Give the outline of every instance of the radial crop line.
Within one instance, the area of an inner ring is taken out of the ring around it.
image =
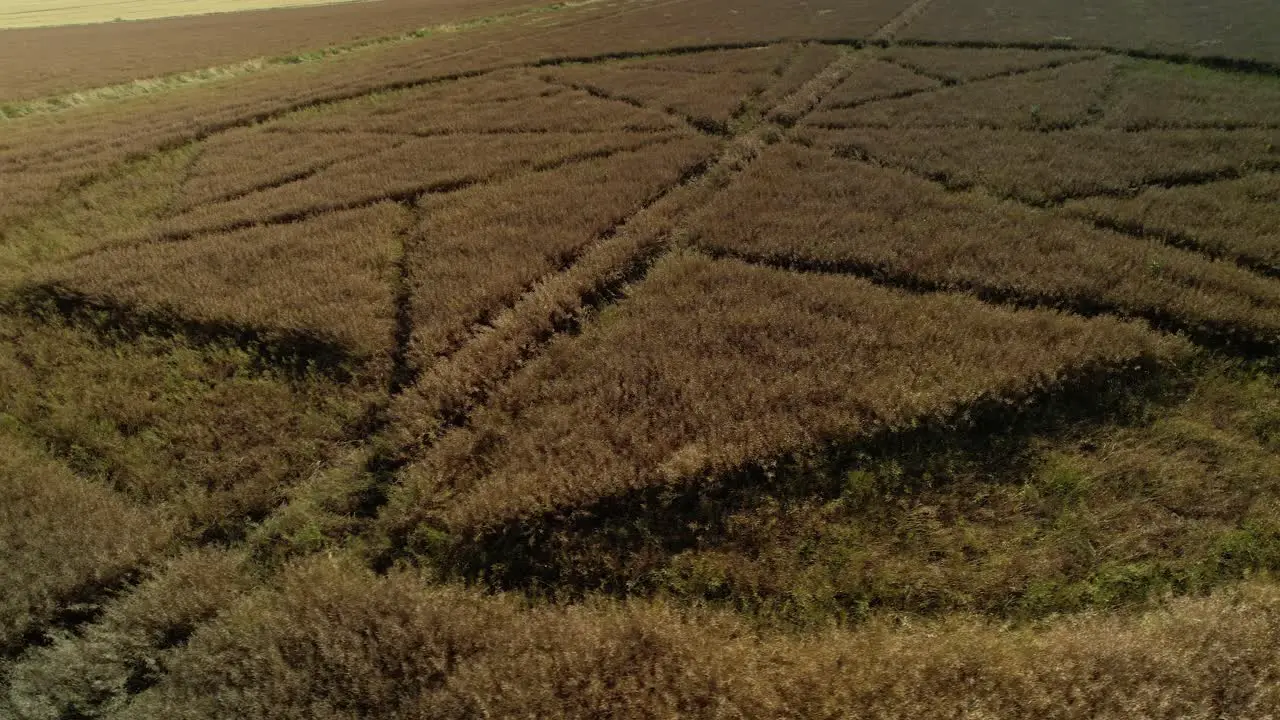
[[[878,285],[915,293],[965,293],[989,304],[1028,309],[1052,309],[1088,318],[1104,315],[1141,320],[1164,332],[1184,335],[1200,346],[1228,351],[1248,358],[1262,358],[1274,355],[1280,348],[1275,339],[1242,334],[1241,329],[1228,323],[1183,318],[1158,308],[1137,308],[1089,295],[1037,292],[967,280],[944,282],[929,280],[882,263],[853,260],[822,260],[781,255],[748,253],[700,246],[699,251],[716,258],[730,258],[743,262],[789,272],[843,275],[861,278]]]
[[[649,104],[637,98],[621,93],[616,93],[592,84],[560,80],[551,76],[543,76],[543,81],[551,85],[584,92],[598,99],[625,104],[633,108],[653,110],[674,118],[702,133],[715,136],[725,136],[728,130],[722,125],[708,119],[688,115],[666,106]]]
[[[922,15],[933,4],[933,0],[915,0],[909,6],[874,32],[870,37],[872,41],[885,43],[892,42],[895,36]]]
[[[621,147],[575,153],[549,161],[528,163],[526,168],[514,171],[500,171],[481,176],[450,179],[408,186],[396,191],[374,194],[342,202],[315,205],[255,218],[249,218],[202,227],[161,233],[137,243],[183,241],[198,237],[257,227],[294,223],[333,213],[366,208],[384,202],[416,202],[426,195],[445,194],[476,186],[497,182],[528,173],[535,174],[557,169],[575,163],[610,157],[615,154],[635,151],[654,145],[672,141],[674,137],[655,134],[641,142]]]
[[[626,297],[628,288],[643,281],[652,266],[675,247],[688,245],[682,221],[726,189],[758,156],[768,137],[780,129],[775,123],[764,122],[730,139],[718,154],[656,197],[645,207],[596,240],[572,264],[538,285],[492,322],[492,332],[481,332],[452,356],[427,371],[422,381],[434,384],[416,389],[417,397],[396,414],[407,419],[434,418],[418,428],[401,422],[392,449],[371,461],[370,472],[384,479],[368,499],[367,514],[375,518],[388,498],[398,471],[418,458],[448,432],[466,426],[472,414],[488,400],[494,390],[509,382],[524,364],[537,355],[557,336],[578,333],[586,319]],[[812,110],[843,78],[851,66],[850,55],[842,55],[789,96],[764,112],[769,115],[781,107],[796,121]],[[388,569],[403,551],[406,528],[389,528],[390,546],[373,561],[377,569]],[[466,372],[466,368],[477,365],[469,356],[494,357],[493,345],[504,348],[505,359],[491,364],[488,372]],[[588,268],[598,256],[606,259],[602,271]],[[512,339],[492,341],[507,332]],[[537,318],[533,323],[521,322],[522,317]],[[547,297],[565,298],[549,304]],[[618,254],[618,260],[607,260],[610,254]]]
[[[365,467],[375,479],[358,502],[361,518],[374,519],[388,498],[390,488],[397,483],[396,473],[428,450],[446,432],[466,425],[472,413],[486,402],[493,390],[508,382],[523,365],[541,353],[557,336],[576,333],[583,322],[607,305],[625,297],[627,288],[643,280],[649,269],[666,248],[665,238],[672,220],[664,217],[662,207],[673,195],[704,177],[712,166],[709,160],[690,169],[674,184],[656,193],[636,212],[616,223],[570,255],[558,268],[536,280],[514,303],[489,321],[475,323],[468,338],[437,358],[430,368],[423,369],[417,385],[402,387],[398,399],[408,395],[408,405],[425,405],[426,428],[406,427],[408,417],[421,423],[425,416],[411,408],[392,409],[403,420]],[[648,220],[651,214],[660,215],[657,221]]]
[[[165,208],[158,216],[167,218],[176,212],[182,195],[194,174],[199,161],[207,150],[207,146],[199,144],[186,165],[182,176]]]
[[[363,151],[355,151],[330,158],[298,171],[252,186],[231,191],[221,195],[210,198],[190,207],[207,206],[239,199],[253,194],[287,186],[307,179],[334,166],[355,158],[363,157]],[[409,138],[403,138],[398,141],[388,144],[382,151],[393,150],[409,141]]]
[[[852,142],[836,142],[833,151],[835,156],[905,173],[927,180],[953,193],[978,190],[994,198],[1011,201],[1035,209],[1057,208],[1068,202],[1098,197],[1125,198],[1135,197],[1145,190],[1155,188],[1169,189],[1199,186],[1234,180],[1259,172],[1272,172],[1280,170],[1280,161],[1267,160],[1242,166],[1202,171],[1185,171],[1150,177],[1137,184],[1123,188],[1106,189],[1095,192],[1058,194],[1042,202],[1031,201],[1017,196],[997,193],[976,182],[954,179],[945,171],[931,172],[888,159]],[[1027,133],[1040,133],[1028,129]]]

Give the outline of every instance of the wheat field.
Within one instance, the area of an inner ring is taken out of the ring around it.
[[[1229,1],[1214,11],[1171,0],[1120,36],[1097,19],[1131,16],[1129,3],[1102,3],[1094,15],[1038,0],[858,0],[831,7],[759,0],[602,0],[544,5],[385,2],[312,9],[79,29],[78,40],[129,53],[55,78],[38,70],[57,36],[0,33],[32,44],[0,98],[0,718],[864,718],[1274,718],[1280,707],[1280,77],[1280,14]],[[230,18],[263,17],[259,35],[228,32]],[[1241,30],[1250,18],[1276,32]]]

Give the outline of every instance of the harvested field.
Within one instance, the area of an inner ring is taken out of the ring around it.
[[[1280,573],[1280,186],[1280,85],[1260,25],[1280,37],[1280,15],[1224,6],[1232,27],[1174,0],[1161,19],[1118,1],[1071,9],[1034,0],[858,0],[833,4],[768,0],[599,0],[544,5],[378,2],[353,6],[0,34],[0,136],[0,580],[0,718],[599,717],[1269,717],[1277,712],[1275,573]]]

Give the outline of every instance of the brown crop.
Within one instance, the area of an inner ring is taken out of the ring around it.
[[[708,74],[618,67],[568,66],[549,73],[549,80],[638,104],[654,107],[689,118],[694,123],[722,129],[733,116],[740,112],[750,97],[767,89],[775,77],[771,72]]]
[[[1068,64],[1050,69],[999,77],[903,98],[863,103],[855,108],[818,113],[809,120],[814,124],[835,126],[916,127],[977,127],[1049,130],[1078,126],[1101,112],[1104,91],[1118,61],[1108,58]],[[919,82],[904,87],[898,82],[893,90],[918,88]],[[859,93],[874,93],[874,87]]]
[[[169,542],[173,527],[160,515],[135,506],[106,487],[74,476],[68,469],[51,459],[9,422],[0,429],[0,529],[0,580],[5,588],[0,605],[0,648],[7,650],[21,645],[25,633],[49,621],[63,606],[77,602],[77,595],[91,597],[101,586],[111,586]]]
[[[851,75],[824,100],[821,109],[834,109],[847,107],[882,98],[909,94],[937,88],[940,84],[935,80],[890,63],[868,58],[853,68]],[[820,111],[810,118],[811,122],[822,122],[829,114]]]
[[[1277,647],[1280,642],[1280,600],[1273,585],[1261,581],[1208,597],[1173,601],[1167,608],[1136,616],[1064,618],[1042,627],[1011,630],[970,618],[895,627],[888,622],[800,637],[758,634],[731,616],[677,609],[657,601],[522,608],[509,597],[488,597],[453,587],[423,587],[423,578],[403,571],[378,578],[350,561],[319,558],[289,571],[271,588],[244,598],[215,622],[201,629],[172,662],[172,674],[139,698],[128,714],[137,718],[287,718],[296,707],[333,717],[364,713],[385,717],[627,717],[800,718],[881,717],[950,718],[967,711],[996,717],[1035,716],[1050,718],[1208,717],[1221,710],[1238,717],[1263,717],[1280,702]]]
[[[387,355],[394,339],[395,312],[392,288],[401,251],[401,233],[409,223],[408,212],[394,203],[384,203],[360,210],[323,215],[299,223],[265,226],[232,233],[208,235],[185,241],[154,243],[103,251],[60,266],[41,279],[94,300],[119,304],[161,315],[169,312],[187,321],[224,322],[282,335],[297,331],[346,346],[359,358]]]
[[[132,68],[209,67],[204,72],[0,104],[0,621],[0,718],[709,717],[1268,717],[1274,713],[1280,535],[1280,396],[1273,357],[1280,345],[1277,85],[1271,35],[1257,10],[1226,2],[1211,19],[1190,0],[1158,0],[1142,18],[1118,0],[1071,9],[1041,0],[591,0],[523,7],[487,0],[458,22],[419,30],[404,23],[460,7],[388,0],[322,9],[115,26],[116,41],[152,43],[116,57],[96,28],[0,35],[51,40],[48,48],[0,47],[1,87],[68,88]]]
[[[386,200],[403,201],[431,192],[455,189],[519,170],[554,167],[558,164],[643,146],[666,139],[660,136],[604,132],[586,134],[578,133],[414,138],[372,154],[339,162],[301,180],[266,189],[221,203],[203,205],[157,225],[155,231],[159,236],[182,236],[261,223],[295,219],[327,211],[353,208]]]
[[[1106,119],[1106,126],[1135,130],[1162,127],[1216,127],[1225,128],[1259,126],[1280,127],[1280,79],[1265,75],[1230,74],[1192,66],[1175,66],[1164,63],[1131,61],[1120,67],[1114,91],[1113,108]]]
[[[863,155],[894,165],[903,166],[958,188],[981,186],[999,195],[1037,204],[1052,203],[1084,196],[1123,192],[1145,185],[1173,184],[1202,177],[1229,176],[1254,170],[1280,167],[1280,131],[1250,130],[1227,131],[1155,130],[1139,133],[1126,133],[1085,128],[1055,133],[1008,130],[938,128],[893,130],[873,128],[835,131],[814,131],[802,137],[841,148],[846,154]]]
[[[419,206],[422,217],[407,263],[415,331],[411,349],[413,360],[422,365],[459,343],[474,324],[489,321],[543,275],[572,264],[587,245],[608,232],[707,158],[715,145],[710,139],[690,138],[534,175],[478,187],[454,194],[428,198]]]
[[[1260,173],[1235,180],[1173,188],[1149,188],[1133,197],[1099,196],[1066,203],[1065,210],[1071,215],[1087,217],[1097,222],[1160,237],[1235,259],[1273,274],[1280,272],[1280,176],[1272,173]]]
[[[1044,50],[1017,48],[971,48],[898,46],[888,48],[881,53],[884,59],[931,77],[936,77],[948,82],[968,82],[1003,75],[1010,75],[1093,58],[1097,53],[1056,50]]]
[[[699,244],[712,250],[769,260],[777,264],[850,269],[902,283],[972,291],[1017,300],[1079,308],[1111,308],[1141,316],[1167,319],[1186,329],[1215,328],[1226,336],[1238,335],[1269,343],[1280,341],[1280,284],[1236,267],[1150,240],[1133,238],[978,194],[948,192],[937,185],[899,172],[827,157],[803,149],[781,148],[752,167],[747,180],[717,199],[699,224]]]
[[[1136,326],[1108,320],[1084,321],[1050,312],[1010,312],[955,295],[917,296],[876,287],[860,279],[798,275],[687,255],[663,261],[621,309],[606,314],[579,337],[554,344],[542,358],[520,372],[464,429],[446,438],[423,463],[410,469],[395,509],[412,517],[433,506],[453,528],[485,525],[589,502],[643,488],[736,469],[753,458],[766,458],[828,441],[845,440],[946,415],[983,397],[1017,398],[1086,366],[1119,364],[1167,355],[1176,347]]]

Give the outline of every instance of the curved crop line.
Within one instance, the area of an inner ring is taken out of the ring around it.
[[[689,475],[674,483],[639,488],[542,513],[443,533],[451,541],[441,552],[444,567],[466,579],[482,578],[502,589],[521,590],[544,587],[623,594],[646,591],[643,581],[611,577],[580,577],[581,568],[565,566],[564,559],[576,556],[563,548],[576,542],[607,543],[618,556],[652,550],[652,542],[671,555],[697,546],[737,509],[749,507],[763,498],[831,498],[842,493],[848,471],[875,465],[878,459],[909,460],[961,444],[982,453],[993,442],[1020,442],[1037,434],[1065,427],[1074,421],[1112,416],[1125,393],[1144,397],[1159,396],[1178,375],[1177,368],[1148,359],[1121,364],[1097,361],[1065,372],[1051,385],[1010,398],[988,395],[911,428],[877,427],[860,436],[826,438],[812,445],[788,449],[722,473]],[[408,553],[401,544],[390,553]]]

